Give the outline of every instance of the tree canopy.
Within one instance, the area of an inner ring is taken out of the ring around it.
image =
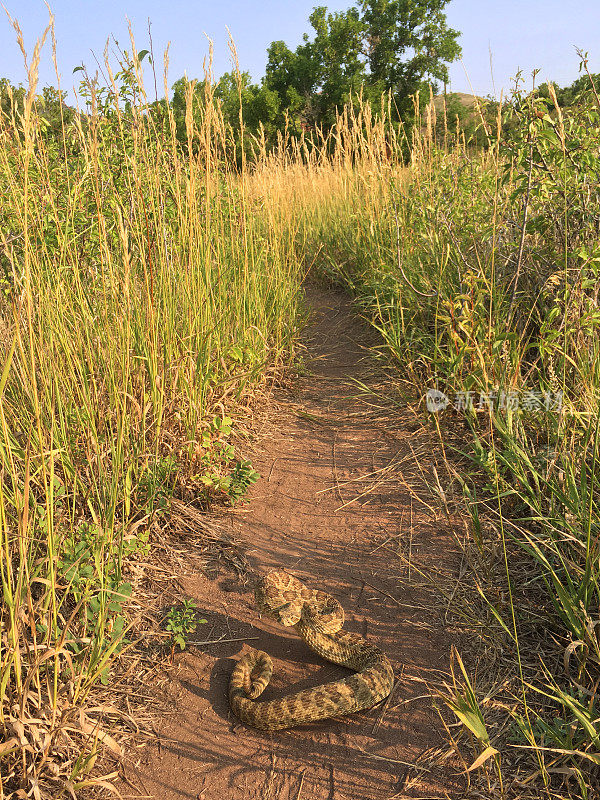
[[[448,82],[447,64],[459,57],[458,32],[447,25],[444,9],[449,0],[358,0],[357,4],[346,11],[329,13],[324,6],[315,7],[309,19],[314,36],[304,35],[303,42],[293,51],[282,41],[273,42],[268,49],[268,59],[264,84],[279,95],[282,113],[287,113],[292,120],[305,126],[331,124],[337,111],[352,97],[362,91],[364,96],[379,98],[384,91],[391,91],[396,105],[401,112],[409,108],[409,98],[426,83]]]

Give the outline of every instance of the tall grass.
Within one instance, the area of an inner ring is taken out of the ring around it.
[[[4,271],[0,304],[1,397],[0,412],[0,553],[2,645],[0,651],[0,797],[18,791],[54,798],[87,786],[100,741],[118,749],[97,720],[78,713],[99,681],[109,682],[114,661],[128,644],[128,559],[148,552],[147,523],[184,481],[202,502],[209,485],[235,494],[230,481],[244,479],[226,442],[231,422],[226,413],[291,356],[298,318],[299,270],[293,238],[286,227],[265,229],[245,191],[245,179],[228,157],[228,134],[216,105],[208,102],[202,119],[187,113],[188,148],[177,143],[172,114],[150,114],[133,39],[131,55],[122,52],[118,68],[105,63],[106,87],[86,78],[82,87],[87,107],[55,138],[46,136],[43,110],[36,94],[41,40],[28,66],[29,84],[23,110],[14,108],[0,120],[0,258]],[[17,40],[26,58],[20,29],[15,25]]]
[[[253,178],[271,206],[301,220],[302,247],[318,271],[352,291],[382,335],[404,381],[423,398],[428,388],[443,390],[454,403],[432,419],[448,452],[457,439],[470,450],[469,464],[449,465],[449,474],[472,517],[472,562],[491,648],[498,656],[479,696],[467,678],[457,680],[447,699],[479,749],[471,759],[476,767],[489,768],[487,789],[496,796],[592,797],[600,763],[600,711],[596,692],[600,676],[600,547],[598,541],[600,310],[598,304],[600,200],[599,173],[600,99],[593,81],[571,109],[561,109],[552,90],[547,98],[517,91],[504,109],[496,105],[497,118],[481,113],[479,137],[488,143],[483,150],[474,148],[446,119],[441,124],[431,103],[410,142],[410,162],[402,167],[402,131],[395,138],[381,111],[372,123],[368,107],[359,116],[347,109],[326,144],[287,163],[273,155]]]
[[[600,673],[598,502],[598,275],[600,102],[594,86],[567,112],[552,99],[516,93],[503,119],[480,118],[485,150],[475,150],[429,102],[422,126],[410,134],[390,123],[389,101],[374,110],[356,98],[340,115],[331,133],[292,140],[283,135],[272,153],[258,136],[253,160],[240,159],[207,83],[203,104],[188,85],[185,146],[181,147],[169,104],[148,104],[133,41],[132,55],[122,52],[118,69],[107,60],[104,87],[86,77],[82,89],[87,106],[57,137],[48,136],[36,91],[39,45],[32,56],[26,105],[0,121],[0,258],[4,271],[0,309],[0,470],[0,514],[2,595],[0,797],[17,790],[53,797],[89,786],[99,744],[119,750],[95,717],[81,712],[98,682],[108,681],[128,640],[129,560],[144,557],[151,546],[144,525],[184,480],[203,500],[208,492],[229,492],[234,479],[227,412],[290,356],[299,319],[299,284],[311,269],[351,290],[382,334],[403,381],[421,396],[430,387],[460,397],[459,405],[431,418],[447,446],[458,430],[470,446],[470,468],[448,466],[472,519],[473,568],[504,679],[482,696],[462,661],[447,699],[476,746],[472,768],[487,768],[487,791],[496,796],[592,797],[600,758],[597,688]]]

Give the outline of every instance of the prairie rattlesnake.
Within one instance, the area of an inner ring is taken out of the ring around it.
[[[355,674],[346,678],[292,694],[279,700],[256,701],[269,682],[272,674],[272,663],[270,657],[262,651],[253,650],[238,661],[232,673],[229,686],[229,699],[232,710],[245,724],[264,730],[276,730],[291,727],[369,708],[388,696],[393,686],[393,671],[389,660],[381,650],[356,634],[342,630],[344,619],[343,609],[337,600],[324,592],[309,589],[297,579],[283,570],[269,572],[260,582],[255,591],[256,604],[259,609],[285,626],[292,626],[313,651],[332,662],[355,670]]]

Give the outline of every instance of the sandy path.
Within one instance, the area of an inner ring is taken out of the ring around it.
[[[253,607],[251,587],[223,574],[215,581],[198,572],[182,577],[183,588],[199,605],[209,624],[201,627],[199,639],[244,638],[250,640],[192,647],[180,657],[172,679],[179,694],[175,710],[165,716],[159,748],[149,748],[139,768],[130,772],[131,779],[146,795],[163,800],[250,800],[254,798],[290,800],[353,800],[461,797],[460,786],[449,771],[431,764],[430,754],[443,747],[439,717],[433,708],[426,683],[436,684],[447,671],[451,641],[442,624],[431,583],[439,570],[452,571],[457,556],[445,522],[427,491],[415,455],[423,466],[432,464],[433,447],[411,412],[360,390],[351,378],[375,388],[383,378],[377,362],[365,349],[374,342],[373,332],[356,318],[346,299],[335,292],[318,292],[309,297],[315,313],[306,335],[308,370],[292,395],[283,393],[251,460],[263,478],[253,487],[250,503],[230,515],[238,537],[247,545],[247,557],[256,572],[274,566],[287,568],[308,584],[332,592],[346,609],[346,629],[361,633],[382,647],[393,662],[397,681],[389,701],[370,711],[288,731],[266,734],[245,728],[231,715],[226,698],[227,683],[234,661],[250,645],[271,653],[276,671],[264,699],[341,677],[348,672],[315,657],[295,635],[264,618],[260,620]]]

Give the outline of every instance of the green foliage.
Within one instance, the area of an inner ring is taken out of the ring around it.
[[[312,40],[307,34],[294,53],[281,41],[272,43],[268,51],[265,84],[280,96],[282,109],[287,112],[296,132],[302,127],[332,126],[336,115],[352,97],[378,101],[382,92],[391,91],[395,105],[405,117],[412,112],[411,95],[436,80],[448,82],[447,65],[461,54],[457,42],[458,32],[447,27],[444,11],[448,0],[361,0],[356,5],[343,12],[328,13],[324,6],[315,7],[309,19],[314,32]]]
[[[186,648],[188,639],[196,630],[198,625],[207,623],[207,620],[198,617],[197,606],[193,600],[185,599],[180,606],[171,608],[167,615],[166,629],[172,634],[173,646],[177,645],[181,651]]]
[[[173,456],[162,457],[158,456],[138,478],[135,497],[136,504],[140,511],[153,512],[164,512],[168,510],[169,502],[176,484],[179,468],[177,461]]]
[[[368,45],[368,61],[372,80],[380,87],[393,90],[400,106],[406,109],[410,97],[426,83],[438,81],[444,84],[448,82],[447,64],[459,58],[461,50],[457,42],[459,32],[447,26],[444,10],[447,0],[360,0],[359,5],[362,10]]]
[[[256,138],[261,134],[270,145],[275,141],[281,102],[278,94],[265,85],[260,86],[252,83],[248,72],[231,72],[223,74],[215,86],[209,86],[205,80],[191,82],[182,77],[174,83],[172,88],[173,94],[171,103],[178,140],[183,145],[190,143],[194,152],[198,152],[201,146],[201,140],[192,134],[188,141],[188,130],[186,126],[186,114],[187,94],[191,97],[192,121],[199,132],[212,113],[221,121],[226,139],[226,150],[240,166],[242,149],[247,159],[251,157]],[[154,112],[157,116],[164,102],[153,105]],[[240,107],[243,111],[243,131],[241,126]]]
[[[206,496],[208,500],[225,499],[232,505],[244,496],[250,486],[258,480],[260,476],[252,467],[251,462],[244,460],[235,460],[235,448],[228,440],[232,432],[232,419],[227,416],[215,416],[201,439],[202,454],[199,463],[202,471],[196,476],[205,489]]]
[[[581,101],[586,102],[590,96],[590,84],[591,80],[596,87],[600,87],[600,73],[590,74],[590,76],[583,74],[567,87],[561,87],[554,86],[555,94],[557,99],[558,105],[562,108],[570,107],[576,105]],[[549,101],[551,100],[550,87],[549,83],[542,83],[538,88],[537,92],[539,96]]]
[[[75,118],[75,110],[65,103],[65,99],[67,95],[67,91],[60,91],[51,86],[43,88],[40,101],[41,115],[45,128],[44,133],[48,140],[61,142],[63,130],[71,126]]]
[[[26,91],[23,86],[16,87],[12,86],[7,78],[0,78],[0,110],[3,124],[11,123],[16,127],[18,116],[23,114]]]
[[[446,146],[454,141],[461,140],[471,149],[479,149],[487,147],[497,138],[499,114],[501,119],[503,110],[497,101],[456,93],[449,93],[435,97],[433,102],[435,111],[433,116],[435,121],[434,128],[437,142],[441,144],[445,142]],[[503,124],[501,128],[503,134],[507,135],[510,127],[509,116],[509,106],[505,106]],[[428,106],[422,116],[423,122],[427,124],[427,116],[430,112]]]
[[[249,487],[261,477],[258,472],[254,470],[250,461],[244,460],[240,460],[235,464],[230,477],[230,481],[227,492],[231,498],[232,503],[245,495]]]

